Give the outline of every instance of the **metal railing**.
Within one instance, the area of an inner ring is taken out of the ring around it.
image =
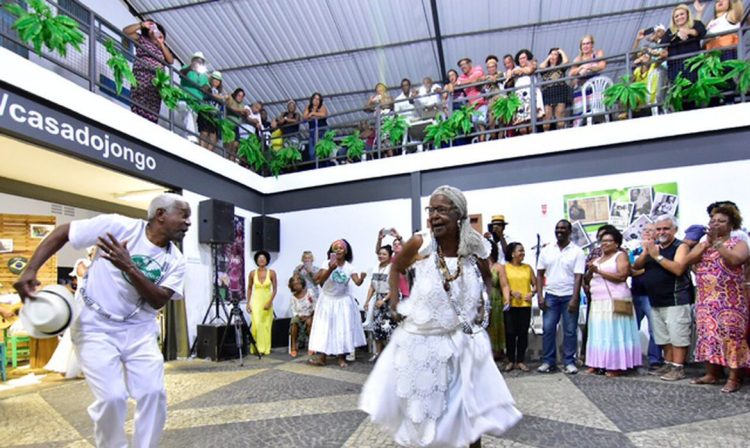
[[[522,110],[529,116],[516,115],[510,123],[502,123],[488,111],[469,133],[457,136],[447,143],[448,147],[480,141],[514,137],[521,134],[544,132],[561,127],[585,126],[599,122],[667,112],[663,100],[667,84],[662,82],[658,92],[653,92],[656,99],[637,111],[614,108],[583,108],[590,100],[601,101],[602,92],[584,93],[581,89],[587,80],[604,77],[616,82],[622,74],[633,75],[635,49],[626,53],[536,69],[531,75],[515,77],[512,87],[502,72],[494,79],[455,86],[451,93],[445,84],[440,93],[414,95],[402,100],[392,100],[386,109],[380,105],[360,107],[329,114],[325,121],[341,121],[330,125],[317,120],[302,121],[286,126],[274,126],[270,119],[262,132],[228,110],[228,106],[224,100],[213,100],[219,111],[218,119],[235,119],[239,135],[257,134],[262,144],[264,153],[269,158],[282,146],[291,146],[303,154],[303,161],[285,168],[285,173],[436,149],[424,140],[424,129],[437,118],[446,118],[457,108],[467,103],[482,102],[489,106],[501,96],[514,93],[523,100]],[[155,54],[85,6],[77,8],[87,12],[87,20],[82,20],[59,4],[47,1],[52,8],[78,21],[85,38],[81,53],[70,50],[66,59],[45,50],[41,55],[42,61],[53,69],[63,69],[79,84],[96,93],[106,95],[125,108],[135,106],[155,117],[160,125],[187,138],[224,157],[247,167],[247,162],[237,156],[237,143],[221,141],[221,134],[212,139],[211,133],[195,132],[184,124],[194,119],[182,103],[177,111],[168,109],[161,104],[158,109],[133,99],[131,86],[126,83],[122,94],[118,95],[113,84],[113,73],[106,63],[109,57],[104,44],[110,38],[132,65],[139,56],[150,55],[164,69],[172,83],[184,87],[200,88],[183,73],[166,63],[162,54]],[[393,145],[381,131],[383,121],[399,113],[412,119],[402,141]],[[366,134],[365,155],[358,160],[349,160],[339,143],[346,135],[357,129]],[[337,131],[337,150],[325,160],[315,157],[315,145],[329,129]],[[593,77],[571,76],[569,70],[582,64],[605,62],[607,66]],[[747,59],[745,13],[741,29],[722,34],[739,34],[738,45],[732,48],[739,59]],[[695,54],[681,54],[654,61],[663,78],[668,74],[663,66],[678,62]],[[18,39],[14,32],[2,29],[0,35],[4,41],[33,53],[33,49]],[[725,98],[733,101],[746,102],[745,92],[724,92]],[[432,103],[436,94],[438,100],[434,108],[427,109],[421,105],[428,99]],[[478,88],[481,92],[468,98],[459,92]],[[396,105],[409,102],[408,111],[395,112]],[[554,97],[559,101],[551,109],[548,101]],[[267,166],[258,174],[270,175]],[[543,100],[544,108],[538,107],[538,96]],[[563,74],[548,79],[554,71]],[[363,111],[369,111],[369,117],[363,120]],[[304,109],[297,111],[302,117]]]

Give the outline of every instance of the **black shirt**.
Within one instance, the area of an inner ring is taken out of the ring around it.
[[[688,269],[680,276],[676,276],[662,266],[655,260],[649,257],[644,267],[646,272],[642,275],[644,284],[652,306],[657,307],[663,307],[692,304],[694,300],[694,289]],[[682,243],[682,241],[675,239],[671,245],[665,248],[659,248],[660,255],[669,260],[674,260],[677,250]]]
[[[660,43],[669,45],[668,50],[670,57],[682,54],[697,52],[702,50],[701,43],[701,39],[705,36],[706,32],[705,26],[700,20],[694,20],[693,29],[699,34],[695,37],[691,36],[686,40],[682,40],[668,28]]]

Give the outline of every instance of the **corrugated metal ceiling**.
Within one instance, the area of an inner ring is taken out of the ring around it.
[[[295,1],[253,0],[129,0],[137,11],[162,23],[168,29],[168,42],[182,60],[187,60],[194,51],[203,50],[212,69],[223,70],[227,88],[244,87],[250,99],[267,102],[272,115],[280,112],[289,98],[296,99],[303,108],[310,94],[317,91],[328,97],[326,104],[332,112],[361,108],[376,82],[397,86],[402,78],[408,77],[417,85],[424,76],[441,79],[431,0],[317,0]],[[609,55],[623,53],[629,48],[638,29],[660,23],[668,24],[670,10],[677,3],[673,0],[435,0],[442,34],[446,68],[454,68],[457,59],[467,56],[482,64],[488,54],[516,53],[520,48],[529,48],[541,61],[551,47],[563,47],[571,58],[576,55],[578,42],[583,35],[590,33],[596,37],[596,46]],[[659,9],[636,12],[632,10],[652,7]]]

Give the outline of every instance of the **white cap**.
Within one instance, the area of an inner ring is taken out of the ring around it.
[[[661,24],[659,24],[654,27],[655,32],[657,30],[666,31],[666,29],[665,25]]]
[[[61,285],[51,285],[44,288],[36,294],[34,299],[26,299],[19,315],[25,331],[32,337],[39,339],[52,338],[62,333],[71,324],[73,317],[73,296],[67,288]]]
[[[197,51],[192,55],[191,60],[198,58],[204,60],[202,61],[206,61],[206,59],[204,55],[201,51]]]

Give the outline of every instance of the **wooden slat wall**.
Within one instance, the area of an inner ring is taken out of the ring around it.
[[[0,294],[14,292],[12,285],[18,277],[8,269],[8,262],[11,258],[21,256],[29,259],[37,247],[43,240],[30,238],[30,224],[56,224],[56,218],[52,216],[5,214],[0,214],[0,239],[13,239],[13,253],[0,253]],[[38,278],[43,286],[57,283],[57,257],[53,256],[38,272]]]

